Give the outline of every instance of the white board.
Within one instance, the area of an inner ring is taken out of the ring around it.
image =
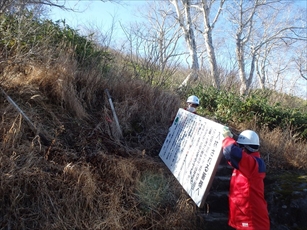
[[[222,125],[213,121],[192,113],[180,108],[178,111],[176,116],[162,147],[160,151],[159,156],[163,161],[196,204],[198,207],[202,207],[208,194],[222,155],[221,151],[223,138],[222,133],[224,125]]]

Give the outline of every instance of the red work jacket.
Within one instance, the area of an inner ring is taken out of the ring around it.
[[[223,153],[229,164],[234,167],[230,183],[229,198],[229,220],[228,224],[232,227],[238,230],[270,230],[270,223],[267,208],[267,204],[264,198],[264,184],[263,180],[265,176],[265,166],[264,162],[260,157],[260,153],[256,152],[249,154],[236,145],[236,141],[229,137],[228,137],[223,140]]]

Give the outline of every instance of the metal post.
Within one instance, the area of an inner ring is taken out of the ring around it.
[[[122,137],[122,133],[119,123],[114,107],[110,94],[107,88],[105,91],[107,95],[108,99],[108,100],[110,104],[114,119],[116,123],[116,125],[117,127],[121,137]]]
[[[34,125],[31,121],[26,115],[20,108],[12,99],[9,95],[6,94],[4,90],[0,87],[1,90],[4,95],[10,104],[12,104],[15,109],[20,113],[21,113],[22,117],[26,120],[28,124],[34,133],[39,135],[41,139],[43,144],[47,146],[51,143],[42,133],[38,133],[38,131]]]

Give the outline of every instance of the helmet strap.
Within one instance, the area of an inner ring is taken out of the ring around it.
[[[256,149],[255,149],[251,147],[248,145],[244,145],[244,149],[245,148],[250,152],[257,152],[259,149],[260,148]]]

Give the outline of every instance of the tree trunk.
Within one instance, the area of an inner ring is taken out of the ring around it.
[[[218,73],[216,60],[214,46],[213,47],[212,36],[212,32],[213,31],[209,30],[204,33],[205,42],[207,51],[208,59],[209,57],[210,71],[212,79],[213,86],[219,89],[220,87],[220,81]]]
[[[212,79],[213,86],[214,86],[219,89],[220,87],[220,77],[219,77],[217,65],[215,52],[213,44],[212,33],[212,31],[216,22],[217,21],[222,10],[222,7],[225,1],[223,0],[220,1],[220,6],[211,25],[210,24],[210,16],[211,4],[214,2],[209,2],[206,0],[202,0],[201,3],[201,7],[203,15],[204,26],[204,30],[203,34],[206,46],[207,53],[209,61],[210,69],[210,71]]]
[[[236,53],[239,69],[239,75],[241,83],[240,90],[240,95],[242,95],[246,94],[247,88],[247,83],[245,73],[244,53],[244,48],[242,44],[240,43],[242,43],[240,38],[240,34],[237,34],[236,39]]]
[[[199,63],[197,53],[196,41],[193,28],[192,29],[191,8],[191,1],[189,0],[181,0],[182,4],[184,8],[184,14],[183,16],[179,8],[177,0],[172,0],[170,1],[175,7],[179,23],[180,26],[184,34],[184,37],[189,50],[190,55],[192,59],[191,71],[190,73],[180,85],[179,88],[180,89],[187,86],[190,82],[190,81],[194,81],[198,79]]]

